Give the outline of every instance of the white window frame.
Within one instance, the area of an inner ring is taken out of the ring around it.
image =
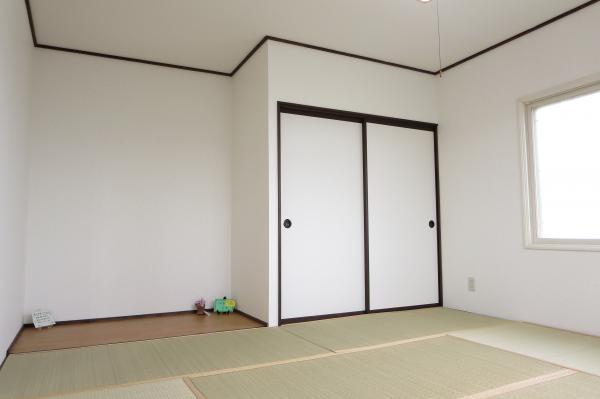
[[[525,248],[536,249],[583,251],[600,251],[600,239],[554,239],[542,238],[538,236],[539,225],[538,220],[538,214],[539,202],[537,196],[538,187],[535,164],[536,152],[534,136],[535,132],[535,126],[533,122],[533,115],[535,110],[543,106],[583,96],[600,90],[600,82],[597,77],[592,81],[580,82],[565,86],[533,96],[521,99],[519,103],[519,109],[521,129],[523,199]]]

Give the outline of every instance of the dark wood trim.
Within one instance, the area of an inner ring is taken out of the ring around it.
[[[100,57],[112,59],[146,64],[151,65],[219,75],[233,77],[242,67],[268,40],[330,53],[359,59],[395,67],[428,74],[435,76],[436,72],[408,66],[392,62],[359,55],[300,42],[272,36],[266,35],[260,40],[231,72],[225,72],[206,69],[148,60],[130,57],[63,47],[38,43],[36,35],[32,9],[31,7],[30,0],[25,0],[33,43],[34,47],[46,49]]]
[[[25,0],[25,2],[28,18],[31,35],[33,43],[33,44],[36,48],[38,45],[36,33],[34,24],[32,11],[30,3],[30,0]]]
[[[268,327],[268,323],[260,319],[253,316],[238,309],[235,309],[235,312],[243,316],[260,324],[264,327]]]
[[[367,122],[363,120],[362,123],[362,168],[363,176],[362,174],[363,182],[363,214],[364,248],[364,278],[365,282],[364,286],[365,294],[364,292],[365,300],[365,312],[370,312],[370,274],[369,235],[368,189],[368,151],[367,128]]]
[[[268,36],[264,36],[259,42],[242,60],[232,71],[229,76],[234,76],[251,57],[257,52],[268,39]]]
[[[439,307],[443,306],[439,303],[432,303],[434,304],[417,305],[413,306],[401,307],[392,308],[378,309],[372,310],[368,313],[380,313],[393,312],[402,311],[413,310],[431,308]]]
[[[358,312],[353,312],[339,313],[322,315],[303,317],[294,318],[282,319],[279,324],[281,325],[313,321],[326,319],[337,318],[352,316],[361,315],[366,313],[363,311],[356,311]]]
[[[319,46],[286,39],[273,36],[266,35],[260,40],[231,72],[225,72],[193,67],[129,57],[97,52],[83,50],[44,44],[39,44],[37,40],[32,10],[30,0],[25,0],[32,39],[34,47],[85,55],[107,58],[117,60],[133,62],[157,66],[172,68],[231,77],[235,75],[242,67],[268,40],[330,53],[368,61],[413,71],[435,76],[436,72],[369,57]]]
[[[22,334],[26,326],[24,323],[20,328],[7,350],[7,355],[12,352],[12,349],[19,338]]]
[[[211,70],[179,65],[148,60],[101,53],[81,50],[62,47],[40,44],[35,45],[35,47],[39,48],[59,51],[72,53],[93,56],[117,60],[126,61],[150,65],[185,70],[195,72],[199,72],[230,77],[230,73]]]
[[[595,4],[599,2],[600,0],[591,0],[567,11],[519,33],[469,56],[462,59],[447,66],[436,72],[437,75],[441,72],[445,72],[468,61],[480,56],[495,49],[533,32],[579,11]]]
[[[225,72],[187,66],[128,57],[56,46],[51,45],[39,44],[37,40],[32,10],[30,4],[30,0],[25,0],[32,39],[34,47],[86,55],[95,56],[112,59],[146,64],[151,65],[185,70],[231,77],[235,75],[241,68],[256,52],[265,43],[269,40],[310,49],[329,53],[363,60],[430,75],[438,75],[468,61],[550,24],[599,2],[600,0],[592,0],[585,3],[537,25],[489,47],[474,54],[460,60],[437,71],[431,71],[424,69],[351,53],[286,39],[278,37],[266,35],[260,40],[231,72]]]
[[[31,34],[34,47],[45,49],[72,53],[77,54],[93,56],[116,60],[132,62],[150,65],[177,69],[218,75],[232,77],[231,73],[180,65],[142,59],[129,57],[96,52],[50,45],[44,44],[40,44],[37,39],[32,9],[31,7],[30,0],[25,0]]]
[[[437,71],[431,71],[419,68],[374,58],[337,50],[291,40],[272,36],[266,36],[267,39],[273,41],[316,50],[338,55],[349,57],[385,65],[431,75],[436,75]]]
[[[195,313],[197,310],[186,310],[182,311],[166,312],[161,313],[141,314],[135,315],[121,316],[107,317],[101,318],[79,319],[59,321],[56,322],[56,325],[64,325],[82,323],[92,323],[102,321],[114,321],[131,319],[144,318],[156,317],[177,315],[184,314]],[[33,327],[33,323],[28,323],[23,326],[26,327]],[[205,309],[211,313],[212,309]]]
[[[4,358],[0,364],[0,371],[1,371],[8,358],[10,354],[7,352],[9,351],[7,351],[4,357]]]
[[[282,296],[281,292],[282,280],[281,276],[282,252],[282,226],[281,195],[281,122],[281,104],[279,101],[277,104],[277,173],[278,195],[278,325],[282,325]]]
[[[333,119],[359,123],[363,122],[394,126],[404,127],[419,130],[433,131],[437,128],[437,124],[428,122],[423,122],[405,119],[369,114],[312,106],[286,102],[278,102],[278,112],[300,115],[311,116],[329,119]]]
[[[6,353],[4,358],[0,364],[0,370],[1,370],[12,351],[12,349],[19,338],[23,332],[26,326],[25,325],[21,325],[21,326],[11,343],[7,349]]]
[[[434,139],[434,160],[435,166],[434,170],[435,178],[436,202],[436,222],[437,244],[438,279],[438,305],[443,307],[443,284],[442,261],[442,248],[441,225],[441,212],[439,166],[439,158],[438,135],[437,125],[433,131]]]
[[[443,302],[442,281],[440,213],[438,148],[437,137],[437,124],[397,118],[332,109],[278,101],[277,106],[277,163],[278,185],[278,325],[284,324],[361,314],[386,311],[397,311],[442,306]],[[282,245],[281,178],[281,113],[300,115],[360,123],[362,127],[363,194],[364,209],[365,261],[365,310],[356,312],[333,314],[282,319],[282,289],[281,285],[282,259]],[[368,158],[367,123],[371,123],[402,127],[432,132],[434,140],[435,182],[436,196],[436,211],[438,278],[438,302],[434,304],[428,304],[381,310],[371,310],[370,303],[369,254],[368,208]]]
[[[103,318],[80,319],[60,321],[56,322],[56,325],[65,325],[81,323],[92,323],[102,321],[115,321],[132,319],[147,318],[169,316],[185,314],[191,314],[196,313],[196,310],[185,310],[183,311],[166,312],[160,313],[144,314],[124,316],[107,317]],[[269,324],[268,323],[237,309],[235,311],[244,316],[265,326]],[[33,327],[33,323],[25,323],[22,327],[14,341],[13,344],[21,333],[24,328]],[[205,310],[211,313],[214,309],[210,308]]]

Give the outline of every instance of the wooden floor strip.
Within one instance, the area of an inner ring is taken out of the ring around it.
[[[205,397],[198,389],[191,380],[190,378],[183,378],[183,381],[191,392],[192,392],[197,399],[206,399]]]
[[[76,322],[58,325],[50,329],[39,330],[32,327],[26,327],[10,349],[10,353],[24,353],[75,348],[130,342],[203,334],[262,327],[260,323],[249,318],[239,313],[233,313],[229,315],[217,315],[212,313],[208,316],[199,316],[193,313],[182,313],[150,316],[125,319],[118,319],[98,320],[90,322]]]
[[[461,398],[462,399],[486,399],[495,397],[504,394],[520,390],[521,389],[569,376],[577,373],[577,371],[568,369],[564,369],[559,371],[521,381],[485,391],[472,395]]]
[[[372,350],[394,346],[399,345],[426,340],[438,338],[446,336],[454,336],[454,334],[464,331],[465,330],[457,330],[451,331],[430,335],[406,339],[388,342],[380,344],[365,346],[355,347],[351,348],[337,349],[333,351],[339,354],[360,352],[367,350]],[[469,330],[475,330],[484,329],[490,327],[476,327]],[[300,335],[293,334],[301,338],[304,338]]]
[[[437,334],[420,337],[390,342],[376,345],[367,346],[337,350],[336,349],[335,353],[340,354],[353,353],[379,349],[421,341],[443,337],[449,335],[446,333]]]
[[[266,363],[257,364],[232,368],[223,369],[211,371],[204,372],[188,375],[185,377],[193,378],[204,377],[250,370],[262,368],[301,362],[313,360],[330,357],[337,355],[337,353],[331,352],[326,353],[308,356],[296,358],[277,361]]]

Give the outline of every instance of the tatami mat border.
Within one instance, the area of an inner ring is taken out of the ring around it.
[[[567,369],[563,369],[556,372],[551,373],[509,384],[496,388],[488,390],[461,398],[462,399],[487,399],[536,385],[561,378],[563,378],[577,373],[577,371]]]
[[[182,379],[185,384],[192,393],[197,399],[206,399],[205,397],[192,382],[191,379],[186,377]]]

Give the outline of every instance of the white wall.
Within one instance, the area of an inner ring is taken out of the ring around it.
[[[600,3],[447,72],[441,80],[440,158],[444,287],[445,304],[450,307],[600,335],[600,318],[597,313],[600,303],[600,253],[538,250],[525,250],[523,244],[520,147],[517,111],[517,98],[600,72],[600,52],[597,47],[600,36]],[[467,293],[467,279],[470,275],[476,278],[477,292]]]
[[[437,122],[437,77],[366,61],[300,47],[268,41],[269,63],[269,127],[269,269],[269,324],[277,325],[278,305],[278,203],[277,178],[277,102],[280,101],[415,120],[427,122]]]
[[[186,310],[199,295],[211,298],[232,293],[238,299],[240,309],[273,325],[277,323],[277,100],[431,122],[440,122],[440,158],[445,305],[450,307],[599,334],[600,320],[595,316],[600,288],[600,253],[524,250],[523,244],[517,98],[600,72],[600,58],[596,38],[600,37],[600,5],[596,5],[447,72],[442,79],[393,67],[270,41],[257,52],[234,79],[43,50],[35,51],[29,202],[26,314],[40,306],[54,310],[59,320]],[[11,86],[0,95],[10,117],[7,131],[2,118],[2,149],[9,149],[0,173],[0,216],[10,221],[2,224],[2,263],[0,273],[10,275],[0,308],[2,314],[19,315],[19,272],[24,188],[22,182],[25,95],[16,103],[14,93],[26,93],[26,73],[28,43],[22,50],[2,47],[2,58],[0,82]],[[467,293],[466,281],[471,275],[477,279],[477,293]],[[15,30],[12,15],[1,29]],[[1,333],[12,338],[18,322]],[[27,25],[18,24],[22,36]]]
[[[240,310],[264,321],[268,320],[268,283],[269,279],[268,256],[269,243],[268,228],[268,183],[267,91],[268,83],[267,46],[262,46],[233,78],[233,101],[234,107],[233,122],[233,171],[232,226],[232,259],[231,272],[232,296],[237,299]]]
[[[0,6],[0,360],[21,327],[24,295],[25,237],[26,194],[26,172],[27,168],[26,161],[29,102],[30,63],[33,47],[27,23],[27,15],[23,1],[1,1]]]
[[[51,309],[59,320],[64,320],[187,310],[200,295],[208,299],[230,294],[231,132],[232,87],[230,78],[38,49],[34,59],[28,238],[25,313],[29,313],[39,307]]]

